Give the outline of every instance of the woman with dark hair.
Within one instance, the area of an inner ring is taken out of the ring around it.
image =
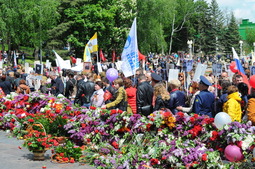
[[[127,94],[128,104],[129,104],[131,108],[133,113],[136,114],[137,112],[136,97],[136,93],[137,89],[136,88],[132,86],[132,80],[128,78],[125,78],[124,81],[124,86]]]
[[[26,86],[26,81],[23,79],[22,78],[19,82],[19,86],[17,88],[16,93],[21,94],[29,94],[30,92],[30,88],[27,84]]]
[[[198,82],[194,82],[196,81],[192,82],[191,86],[193,91],[192,90],[193,95],[190,101],[190,103],[189,107],[184,107],[180,106],[176,107],[176,109],[182,111],[186,113],[191,113],[192,109],[193,111],[193,106],[195,99],[196,95],[198,95],[200,93],[199,86]]]
[[[228,80],[221,80],[219,81],[222,88],[222,91],[220,97],[217,102],[217,112],[222,112],[224,103],[227,102],[228,99],[227,98],[228,95],[227,90],[228,87],[231,86],[231,82]]]
[[[5,94],[5,95],[10,94],[11,91],[12,93],[12,89],[10,81],[7,81],[6,79],[6,75],[2,75],[1,78],[0,86]]]
[[[242,82],[240,83],[238,83],[237,86],[239,93],[241,93],[241,97],[242,101],[241,102],[241,106],[243,114],[243,116],[245,112],[247,107],[248,99],[248,92],[249,88],[247,84]]]
[[[103,82],[99,81],[98,81],[96,82],[95,83],[95,91],[91,97],[91,105],[98,107],[102,107],[100,106],[104,105],[104,95],[103,86]]]

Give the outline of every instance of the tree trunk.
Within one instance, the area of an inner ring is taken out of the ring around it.
[[[35,59],[36,62],[39,58],[38,53],[39,55],[39,49],[35,47],[34,50],[33,55]]]
[[[175,30],[174,25],[175,20],[175,16],[174,14],[172,25],[172,29],[170,37],[169,51],[169,55],[171,55],[172,45],[172,41]]]

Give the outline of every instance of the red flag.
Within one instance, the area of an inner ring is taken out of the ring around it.
[[[76,62],[76,57],[75,59],[72,55],[71,57],[70,55],[71,61],[74,65]]]
[[[138,56],[139,60],[145,60],[146,56],[140,53],[139,49],[138,52]]]
[[[100,49],[99,55],[102,61],[104,62],[106,59],[104,56],[103,51],[102,53],[102,49]]]
[[[112,53],[112,61],[115,62],[116,58],[115,50],[113,50]]]

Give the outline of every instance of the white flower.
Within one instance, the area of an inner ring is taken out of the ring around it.
[[[22,112],[21,117],[26,117],[26,115],[27,114],[23,113]]]
[[[40,112],[44,112],[45,110],[46,109],[42,108],[41,107]]]
[[[148,148],[150,149],[148,153],[150,155],[154,154],[155,152],[155,148],[153,147]]]
[[[224,125],[224,129],[227,130],[229,129],[229,125]]]
[[[250,145],[254,140],[252,136],[250,135],[248,135],[244,141],[242,143],[242,149],[244,150],[248,149],[248,148]]]
[[[166,147],[166,142],[162,142],[158,145],[161,147]]]
[[[120,139],[119,142],[119,146],[120,148],[123,144],[125,140],[126,139]]]

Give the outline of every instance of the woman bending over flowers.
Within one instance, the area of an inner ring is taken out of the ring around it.
[[[117,108],[123,111],[126,111],[131,113],[132,111],[130,107],[128,107],[127,100],[127,95],[125,90],[123,86],[123,80],[120,78],[118,78],[114,80],[114,87],[117,91],[116,92],[116,99],[113,101],[107,104],[102,106],[101,108],[114,108],[118,109]]]

